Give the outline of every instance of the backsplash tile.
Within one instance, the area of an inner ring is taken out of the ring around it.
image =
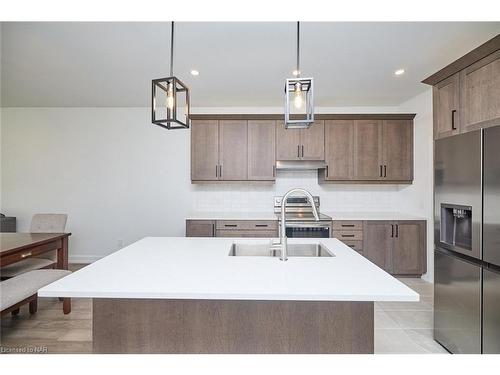
[[[192,208],[193,212],[261,212],[271,211],[273,206],[273,196],[282,195],[291,188],[301,187],[307,189],[314,195],[319,195],[321,200],[321,211],[325,212],[334,211],[338,212],[361,211],[398,211],[400,186],[394,185],[362,185],[346,184],[318,185],[317,171],[279,171],[275,185],[233,183],[221,184],[200,184],[194,185]]]

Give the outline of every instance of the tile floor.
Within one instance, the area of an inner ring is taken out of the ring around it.
[[[15,319],[8,316],[1,320],[0,333],[0,347],[3,351],[7,348],[29,347],[45,350],[50,353],[92,353],[92,308],[91,301],[87,299],[72,299],[72,313],[68,315],[62,315],[62,303],[55,298],[45,298],[39,300],[39,308],[37,314],[33,316],[28,315],[27,307],[21,308],[21,312]],[[375,353],[379,354],[414,353],[447,353],[432,337],[433,315],[433,285],[420,279],[399,279],[421,295],[421,301],[416,303],[400,302],[375,303]]]

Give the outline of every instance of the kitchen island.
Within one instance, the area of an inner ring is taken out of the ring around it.
[[[336,239],[289,239],[289,244],[320,243],[334,256],[328,257],[291,257],[285,262],[271,256],[229,256],[233,243],[268,244],[267,239],[147,237],[39,290],[39,296],[93,298],[93,348],[95,353],[373,353],[373,301],[419,301],[418,294]]]

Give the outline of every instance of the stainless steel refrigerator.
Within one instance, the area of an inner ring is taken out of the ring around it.
[[[452,353],[500,353],[500,126],[437,140],[435,144],[434,193],[435,239],[434,338]]]

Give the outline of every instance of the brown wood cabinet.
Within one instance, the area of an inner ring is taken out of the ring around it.
[[[247,121],[243,120],[224,120],[219,122],[219,170],[218,179],[227,181],[238,180],[242,181],[247,180],[248,174],[248,158]]]
[[[197,120],[191,122],[191,179],[194,181],[212,181],[218,179],[219,169],[219,128],[217,120]]]
[[[297,160],[324,160],[324,120],[318,120],[308,129],[285,129],[283,121],[277,121],[276,130],[276,159],[284,161]]]
[[[276,176],[275,163],[275,153],[276,121],[272,120],[248,120],[248,180],[275,180]]]
[[[186,220],[186,237],[215,237],[215,221],[211,220]]]
[[[325,120],[325,161],[327,165],[324,174],[325,181],[348,181],[353,179],[354,173],[354,120]]]
[[[392,273],[396,275],[416,275],[425,273],[426,267],[426,254],[425,250],[426,244],[426,225],[425,221],[398,221],[393,223],[395,227],[395,231],[393,239],[392,258]]]
[[[459,75],[458,73],[442,81],[433,88],[433,98],[434,134],[436,139],[458,134],[460,131],[459,111],[460,99],[460,90]]]
[[[412,221],[366,221],[364,224],[364,239],[363,252],[364,256],[374,263],[388,272],[395,275],[403,275],[410,276],[421,275],[426,272],[426,221]]]
[[[400,181],[404,182],[413,180],[413,129],[412,122],[407,120],[383,120],[383,168],[382,179],[389,181]]]
[[[422,82],[433,86],[434,139],[446,137],[496,125],[500,125],[500,34],[442,69]]]
[[[496,125],[500,125],[500,49],[494,53],[469,66],[460,72],[460,91],[461,97],[460,101],[461,117],[462,120],[461,125],[462,132],[470,131]]]
[[[392,230],[393,226],[391,221],[366,221],[364,224],[363,234],[364,238],[363,255],[372,262],[389,273],[391,272],[391,252],[393,235]]]
[[[381,180],[382,176],[383,140],[382,141],[383,131],[383,124],[381,120],[355,120],[354,137],[354,180],[371,181]]]

